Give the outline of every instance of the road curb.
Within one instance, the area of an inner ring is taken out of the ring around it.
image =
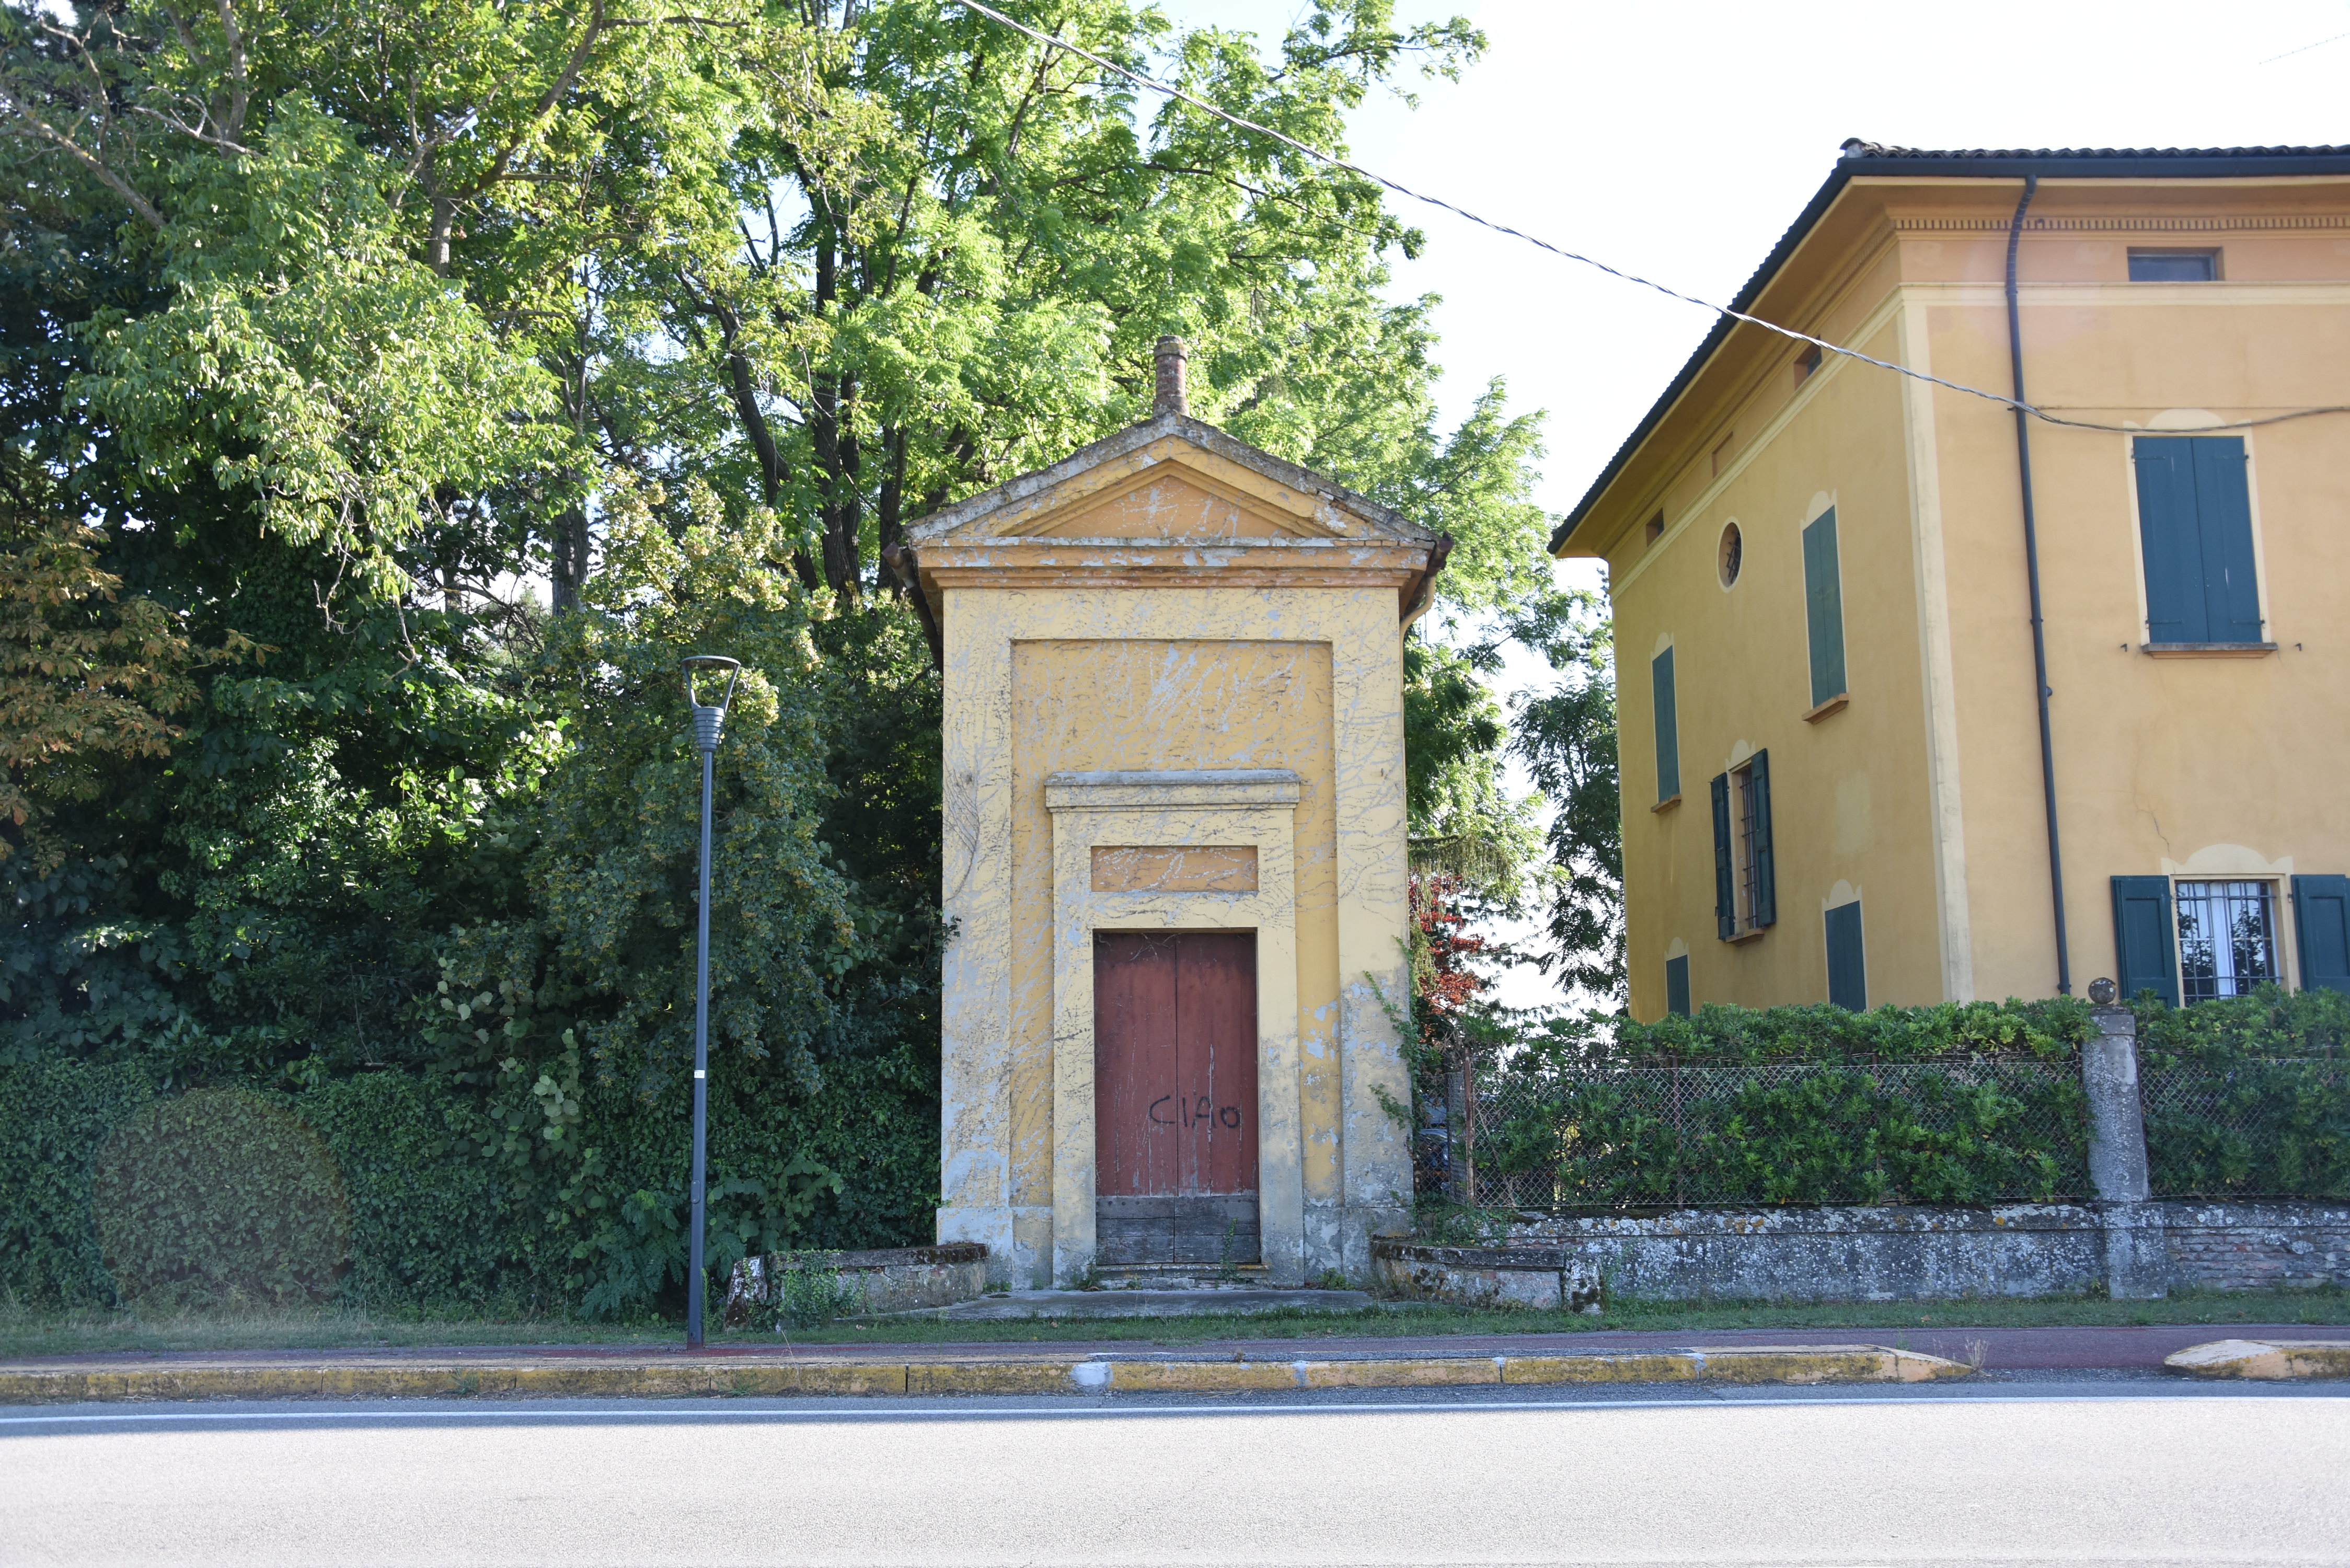
[[[2263,1380],[2350,1379],[2350,1342],[2277,1339],[2257,1340],[2230,1339],[2191,1346],[2166,1357],[2164,1365],[2173,1371],[2199,1377]]]
[[[1305,1389],[1695,1382],[1789,1385],[1924,1381],[1970,1375],[1967,1365],[1905,1350],[1868,1345],[1770,1346],[1540,1355],[1412,1356],[1294,1360],[1164,1356],[1059,1358],[790,1358],[536,1360],[533,1359],[103,1367],[0,1368],[0,1403],[570,1397],[608,1397],[966,1395],[1110,1395],[1149,1392],[1251,1393]]]

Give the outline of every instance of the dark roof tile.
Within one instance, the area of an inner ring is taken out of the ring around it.
[[[1878,160],[1941,161],[2051,159],[2077,160],[2116,160],[2296,158],[2339,157],[2350,155],[2350,146],[2177,149],[2122,149],[2107,148],[2012,150],[1929,150],[1890,146],[1849,138],[1842,146],[1843,157]]]

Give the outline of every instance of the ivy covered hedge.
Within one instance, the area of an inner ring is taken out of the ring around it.
[[[161,1308],[277,1307],[311,1304],[334,1299],[351,1253],[349,1205],[341,1173],[315,1129],[275,1098],[235,1087],[208,1087],[148,1104],[110,1134],[92,1162],[91,1204],[104,1264],[119,1293]]]
[[[479,1155],[480,1115],[461,1090],[408,1073],[378,1073],[327,1082],[293,1098],[298,1114],[319,1132],[342,1171],[348,1198],[352,1234],[352,1271],[344,1282],[344,1298],[381,1312],[545,1309],[527,1243],[529,1211],[511,1170]]]
[[[670,1303],[683,1279],[690,1100],[678,1084],[648,1097],[593,1079],[562,1096],[540,1092],[546,1075],[497,1074],[484,1085],[399,1069],[328,1080],[296,1093],[263,1086],[170,1093],[149,1064],[64,1060],[0,1067],[0,1300],[35,1306],[233,1305],[304,1296],[396,1314],[640,1315]],[[826,1093],[795,1099],[775,1096],[754,1064],[721,1057],[712,1065],[710,1257],[722,1272],[746,1251],[926,1242],[937,1184],[935,1089],[916,1049],[831,1064]],[[227,1227],[220,1216],[255,1208],[222,1149],[251,1136],[251,1104],[280,1107],[314,1132],[339,1181],[338,1232],[348,1255],[330,1289],[277,1289],[287,1274],[260,1223]],[[156,1110],[210,1106],[213,1112],[137,1170],[109,1176],[108,1152],[130,1127],[152,1145]],[[544,1136],[561,1117],[585,1138],[575,1159]]]
[[[111,1301],[115,1291],[101,1258],[91,1198],[91,1162],[110,1134],[159,1096],[153,1075],[135,1065],[67,1059],[36,1065],[0,1066],[0,1302],[80,1305]]]

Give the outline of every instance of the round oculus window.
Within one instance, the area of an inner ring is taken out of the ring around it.
[[[1742,562],[1742,538],[1738,524],[1732,522],[1725,525],[1721,535],[1717,558],[1719,580],[1725,590],[1734,586],[1740,576]]]

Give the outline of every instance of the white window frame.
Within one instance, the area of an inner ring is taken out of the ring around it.
[[[2290,990],[2294,986],[2292,933],[2289,929],[2291,896],[2289,878],[2262,874],[2191,873],[2172,875],[2170,880],[2173,950],[2180,1006],[2250,993],[2242,990],[2204,997],[2190,997],[2188,949],[2181,889],[2186,885],[2231,884],[2262,886],[2267,892],[2273,983]]]

